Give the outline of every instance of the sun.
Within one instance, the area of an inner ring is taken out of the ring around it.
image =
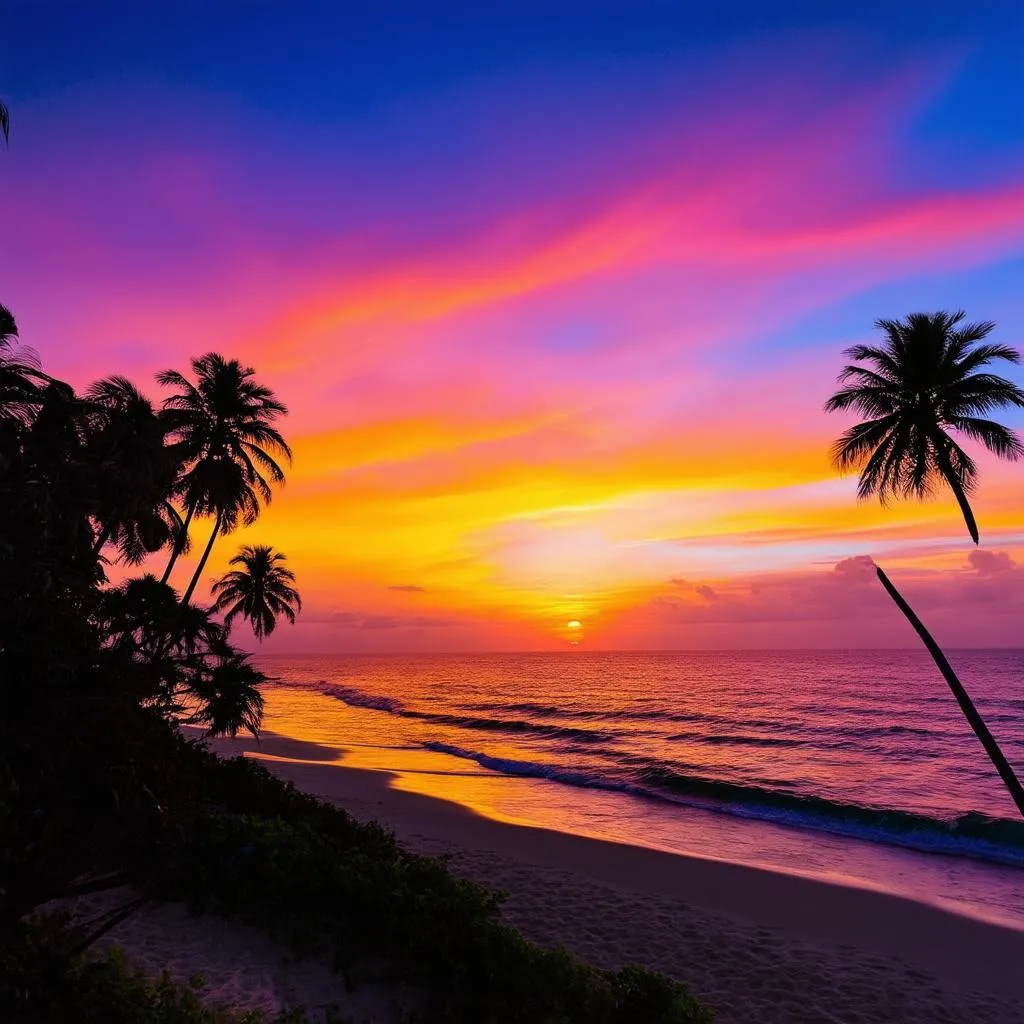
[[[579,620],[572,620],[567,623],[567,628],[571,630],[579,630],[583,627]]]

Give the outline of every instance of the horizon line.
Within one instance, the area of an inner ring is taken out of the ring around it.
[[[587,654],[598,655],[623,654],[637,655],[724,654],[835,653],[915,652],[927,656],[927,652],[917,646],[900,647],[818,647],[738,648],[580,649],[482,650],[346,651],[320,651],[281,653],[254,651],[248,652],[256,657],[347,657],[459,656],[480,655],[512,656],[529,655],[573,655]],[[1024,652],[1024,646],[990,646],[948,647],[947,651],[974,652]]]

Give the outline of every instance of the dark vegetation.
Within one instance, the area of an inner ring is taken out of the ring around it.
[[[498,920],[499,897],[451,874],[440,862],[403,851],[390,834],[294,790],[249,760],[219,760],[176,728],[183,718],[214,734],[259,729],[263,675],[231,641],[230,620],[245,616],[261,637],[300,608],[292,577],[272,549],[245,548],[217,587],[215,609],[197,607],[191,600],[214,542],[239,525],[253,522],[283,476],[289,447],[275,425],[285,408],[248,368],[212,353],[193,361],[191,377],[168,371],[158,381],[171,391],[159,408],[124,378],[107,378],[82,393],[44,373],[33,353],[19,346],[15,318],[0,306],[0,1020],[7,1022],[223,1022],[243,1019],[205,1008],[190,987],[136,978],[127,967],[95,955],[97,939],[147,900],[175,900],[264,929],[301,955],[326,956],[355,984],[370,961],[423,992],[422,1020],[482,1024],[683,1022],[709,1019],[679,984],[635,967],[612,973],[594,970],[560,950],[541,949]],[[97,920],[59,923],[39,917],[57,901],[106,890],[123,896]],[[181,596],[168,581],[199,520],[209,525],[201,561]],[[163,580],[145,573],[112,584],[108,576],[161,554],[167,559]]]
[[[896,497],[924,498],[944,483],[954,494],[973,542],[979,544],[979,531],[968,497],[977,488],[978,466],[957,440],[965,438],[979,443],[996,456],[1013,461],[1024,457],[1024,445],[1014,431],[987,417],[1000,407],[1024,407],[1024,390],[986,368],[994,362],[1020,363],[1020,355],[1014,348],[986,340],[996,325],[992,322],[964,323],[964,312],[913,313],[901,321],[879,320],[875,326],[884,336],[880,345],[856,345],[844,353],[853,360],[839,375],[840,389],[826,402],[826,411],[854,411],[867,417],[846,431],[833,446],[833,459],[840,471],[859,470],[859,496],[877,495],[883,504]],[[1024,789],[966,690],[926,627],[880,567],[875,567],[880,582],[922,640],[1023,817]]]

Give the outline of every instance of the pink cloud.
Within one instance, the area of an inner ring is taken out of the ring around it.
[[[976,549],[970,551],[968,555],[968,565],[976,571],[979,576],[989,576],[1007,572],[1013,569],[1017,564],[1007,552],[1001,551],[993,551],[985,549]]]
[[[871,557],[862,555],[850,557],[839,561],[834,567],[833,572],[844,580],[853,583],[863,583],[877,580],[875,561]]]

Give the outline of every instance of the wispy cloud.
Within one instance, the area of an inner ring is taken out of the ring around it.
[[[658,630],[708,629],[710,640],[763,640],[802,643],[822,621],[835,641],[854,619],[874,620],[890,611],[873,586],[872,558],[911,581],[941,617],[954,593],[978,609],[995,593],[1013,605],[1019,571],[1019,483],[1010,471],[984,460],[979,510],[986,537],[1001,547],[965,555],[953,499],[886,509],[856,501],[852,481],[836,479],[827,445],[844,424],[821,413],[844,346],[867,335],[873,317],[947,297],[936,283],[957,272],[950,304],[988,303],[992,289],[971,291],[971,272],[1024,256],[1024,169],[1002,166],[959,175],[924,157],[913,122],[952,72],[949,57],[896,54],[852,71],[832,72],[823,42],[789,41],[787,51],[727,54],[698,81],[631,79],[569,82],[545,120],[537,81],[507,79],[463,108],[446,97],[414,97],[392,117],[385,142],[338,125],[298,141],[291,126],[187,97],[150,96],[106,95],[109,123],[94,146],[81,146],[80,96],[40,107],[41,135],[13,152],[5,187],[5,240],[18,257],[4,267],[5,297],[50,369],[82,381],[115,370],[142,377],[212,347],[246,358],[288,401],[295,460],[288,486],[249,535],[285,549],[309,596],[303,622],[320,638],[374,631],[493,646],[557,643],[557,623],[586,616],[588,644],[665,643]],[[457,152],[438,143],[430,170],[392,155],[424,137],[442,139],[458,108],[465,145]],[[616,99],[593,124],[577,114],[614,85]],[[156,111],[194,120],[193,131],[168,136]],[[1019,297],[976,313],[1024,317]],[[230,553],[216,548],[211,573]]]

